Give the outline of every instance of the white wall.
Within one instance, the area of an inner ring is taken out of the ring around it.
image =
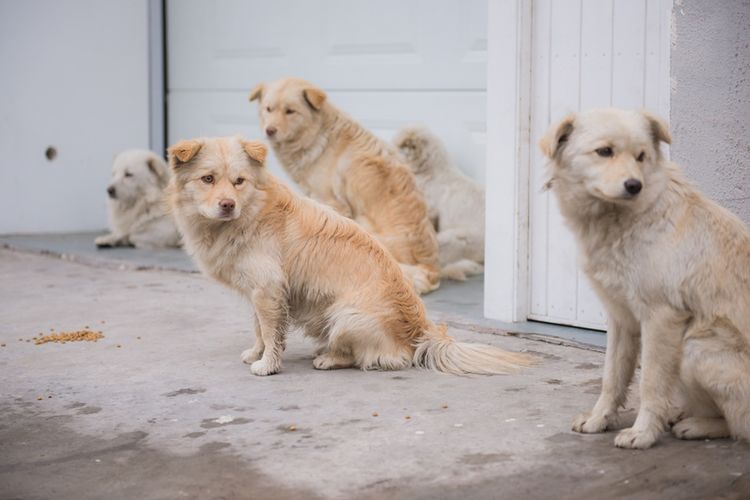
[[[149,143],[148,44],[148,0],[28,0],[24,1],[0,0],[0,151],[0,233],[64,232],[100,229],[106,227],[105,192],[114,153],[133,147],[147,148]],[[44,153],[48,146],[54,146],[58,153],[56,160],[48,161]]]

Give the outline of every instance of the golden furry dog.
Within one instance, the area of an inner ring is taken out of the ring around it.
[[[415,184],[414,178],[393,147],[376,137],[332,105],[322,90],[303,80],[288,78],[266,85],[260,84],[250,93],[250,101],[259,100],[260,123],[282,165],[307,195],[334,208],[337,212],[358,222],[379,240],[394,256],[419,293],[425,293],[438,288],[440,279],[438,245],[434,230],[428,218],[425,201]]]
[[[321,345],[320,353],[312,362],[316,369],[329,369],[355,366],[365,369],[400,369],[414,365],[446,372],[490,374],[507,372],[528,364],[529,356],[504,351],[495,347],[454,342],[444,331],[426,318],[423,304],[405,278],[395,259],[356,223],[311,200],[299,197],[273,177],[264,166],[266,149],[263,143],[235,138],[206,138],[183,141],[169,148],[169,160],[175,174],[169,189],[170,203],[187,248],[204,272],[248,298],[255,308],[256,344],[240,356],[255,375],[270,375],[280,370],[287,329],[292,325],[301,327]]]
[[[584,262],[583,267],[608,313],[609,323],[602,392],[592,411],[579,416],[572,425],[575,432],[598,433],[616,425],[618,409],[624,402],[640,351],[641,357],[640,409],[633,425],[617,434],[615,445],[627,448],[648,448],[657,441],[677,405],[682,419],[672,427],[672,434],[685,440],[731,436],[750,440],[750,231],[736,216],[706,198],[687,182],[676,165],[664,159],[658,146],[672,141],[666,123],[647,112],[598,109],[569,116],[549,129],[540,146],[550,160],[551,174],[550,187],[556,195],[563,215],[576,235]]]

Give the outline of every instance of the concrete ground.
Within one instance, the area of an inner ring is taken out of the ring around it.
[[[446,283],[426,301],[432,318],[448,322],[454,337],[536,354],[541,364],[516,375],[488,377],[460,377],[411,369],[397,372],[317,371],[312,368],[312,346],[297,333],[290,336],[281,374],[263,378],[253,376],[238,356],[253,341],[249,304],[199,274],[132,263],[148,259],[136,250],[124,250],[123,265],[111,265],[112,254],[54,256],[1,249],[0,258],[0,372],[0,499],[177,498],[469,498],[593,498],[750,498],[750,446],[728,440],[681,442],[666,434],[657,446],[647,451],[617,450],[613,445],[614,434],[581,435],[570,432],[572,417],[592,406],[598,394],[603,356],[600,348],[529,332],[509,334],[480,318],[481,279],[462,284]],[[75,330],[86,326],[102,331],[105,337],[97,342],[35,344],[26,340],[42,332]]]

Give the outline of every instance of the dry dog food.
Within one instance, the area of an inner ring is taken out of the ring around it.
[[[38,345],[44,344],[50,342],[61,343],[81,341],[96,341],[104,337],[101,331],[95,331],[88,329],[84,329],[78,331],[53,333],[48,335],[40,336],[33,338],[35,344]]]

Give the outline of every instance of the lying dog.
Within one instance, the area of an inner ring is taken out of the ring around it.
[[[495,347],[454,342],[443,330],[426,319],[424,306],[405,278],[395,259],[359,225],[312,200],[299,197],[273,177],[263,165],[267,151],[263,143],[235,138],[206,138],[184,141],[169,148],[170,163],[175,173],[169,189],[170,202],[187,249],[204,272],[248,298],[255,308],[256,344],[240,356],[255,375],[269,375],[280,371],[286,333],[290,325],[299,326],[322,347],[312,364],[318,369],[355,367],[388,370],[405,368],[413,365],[453,373],[505,373],[530,363],[527,355],[507,352]]]
[[[267,85],[260,84],[251,92],[250,101],[259,100],[260,123],[282,165],[307,195],[332,207],[341,214],[358,222],[377,238],[394,256],[419,293],[425,293],[438,288],[440,279],[438,247],[434,230],[428,218],[426,205],[407,166],[392,147],[366,130],[331,104],[322,90],[303,80],[290,78]]]
[[[428,213],[437,231],[442,276],[457,280],[465,280],[468,275],[483,273],[484,251],[484,222],[485,194],[483,188],[464,174],[452,163],[444,146],[438,137],[425,128],[419,127],[408,127],[401,130],[394,139],[394,143],[403,155],[415,176],[418,187],[424,196],[428,207]]]
[[[119,154],[114,160],[112,180],[107,189],[108,197],[108,209],[111,233],[95,238],[95,244],[99,247],[133,246],[141,248],[177,247],[180,243],[180,238],[172,218],[165,210],[164,195],[163,191],[169,181],[170,175],[167,165],[163,159],[150,151],[138,150],[129,150]]]
[[[656,442],[670,418],[670,399],[681,406],[683,419],[671,428],[674,435],[685,440],[731,436],[750,440],[750,231],[737,217],[703,196],[685,180],[678,167],[662,157],[658,145],[671,140],[666,123],[649,113],[602,108],[570,116],[551,128],[541,142],[542,151],[551,159],[551,184],[563,215],[576,235],[584,261],[583,267],[610,316],[602,392],[592,411],[576,418],[572,429],[586,433],[601,432],[616,424],[618,409],[623,403],[640,351],[642,371],[640,390],[641,405],[634,425],[616,435],[615,445],[627,448],[647,448]]]

